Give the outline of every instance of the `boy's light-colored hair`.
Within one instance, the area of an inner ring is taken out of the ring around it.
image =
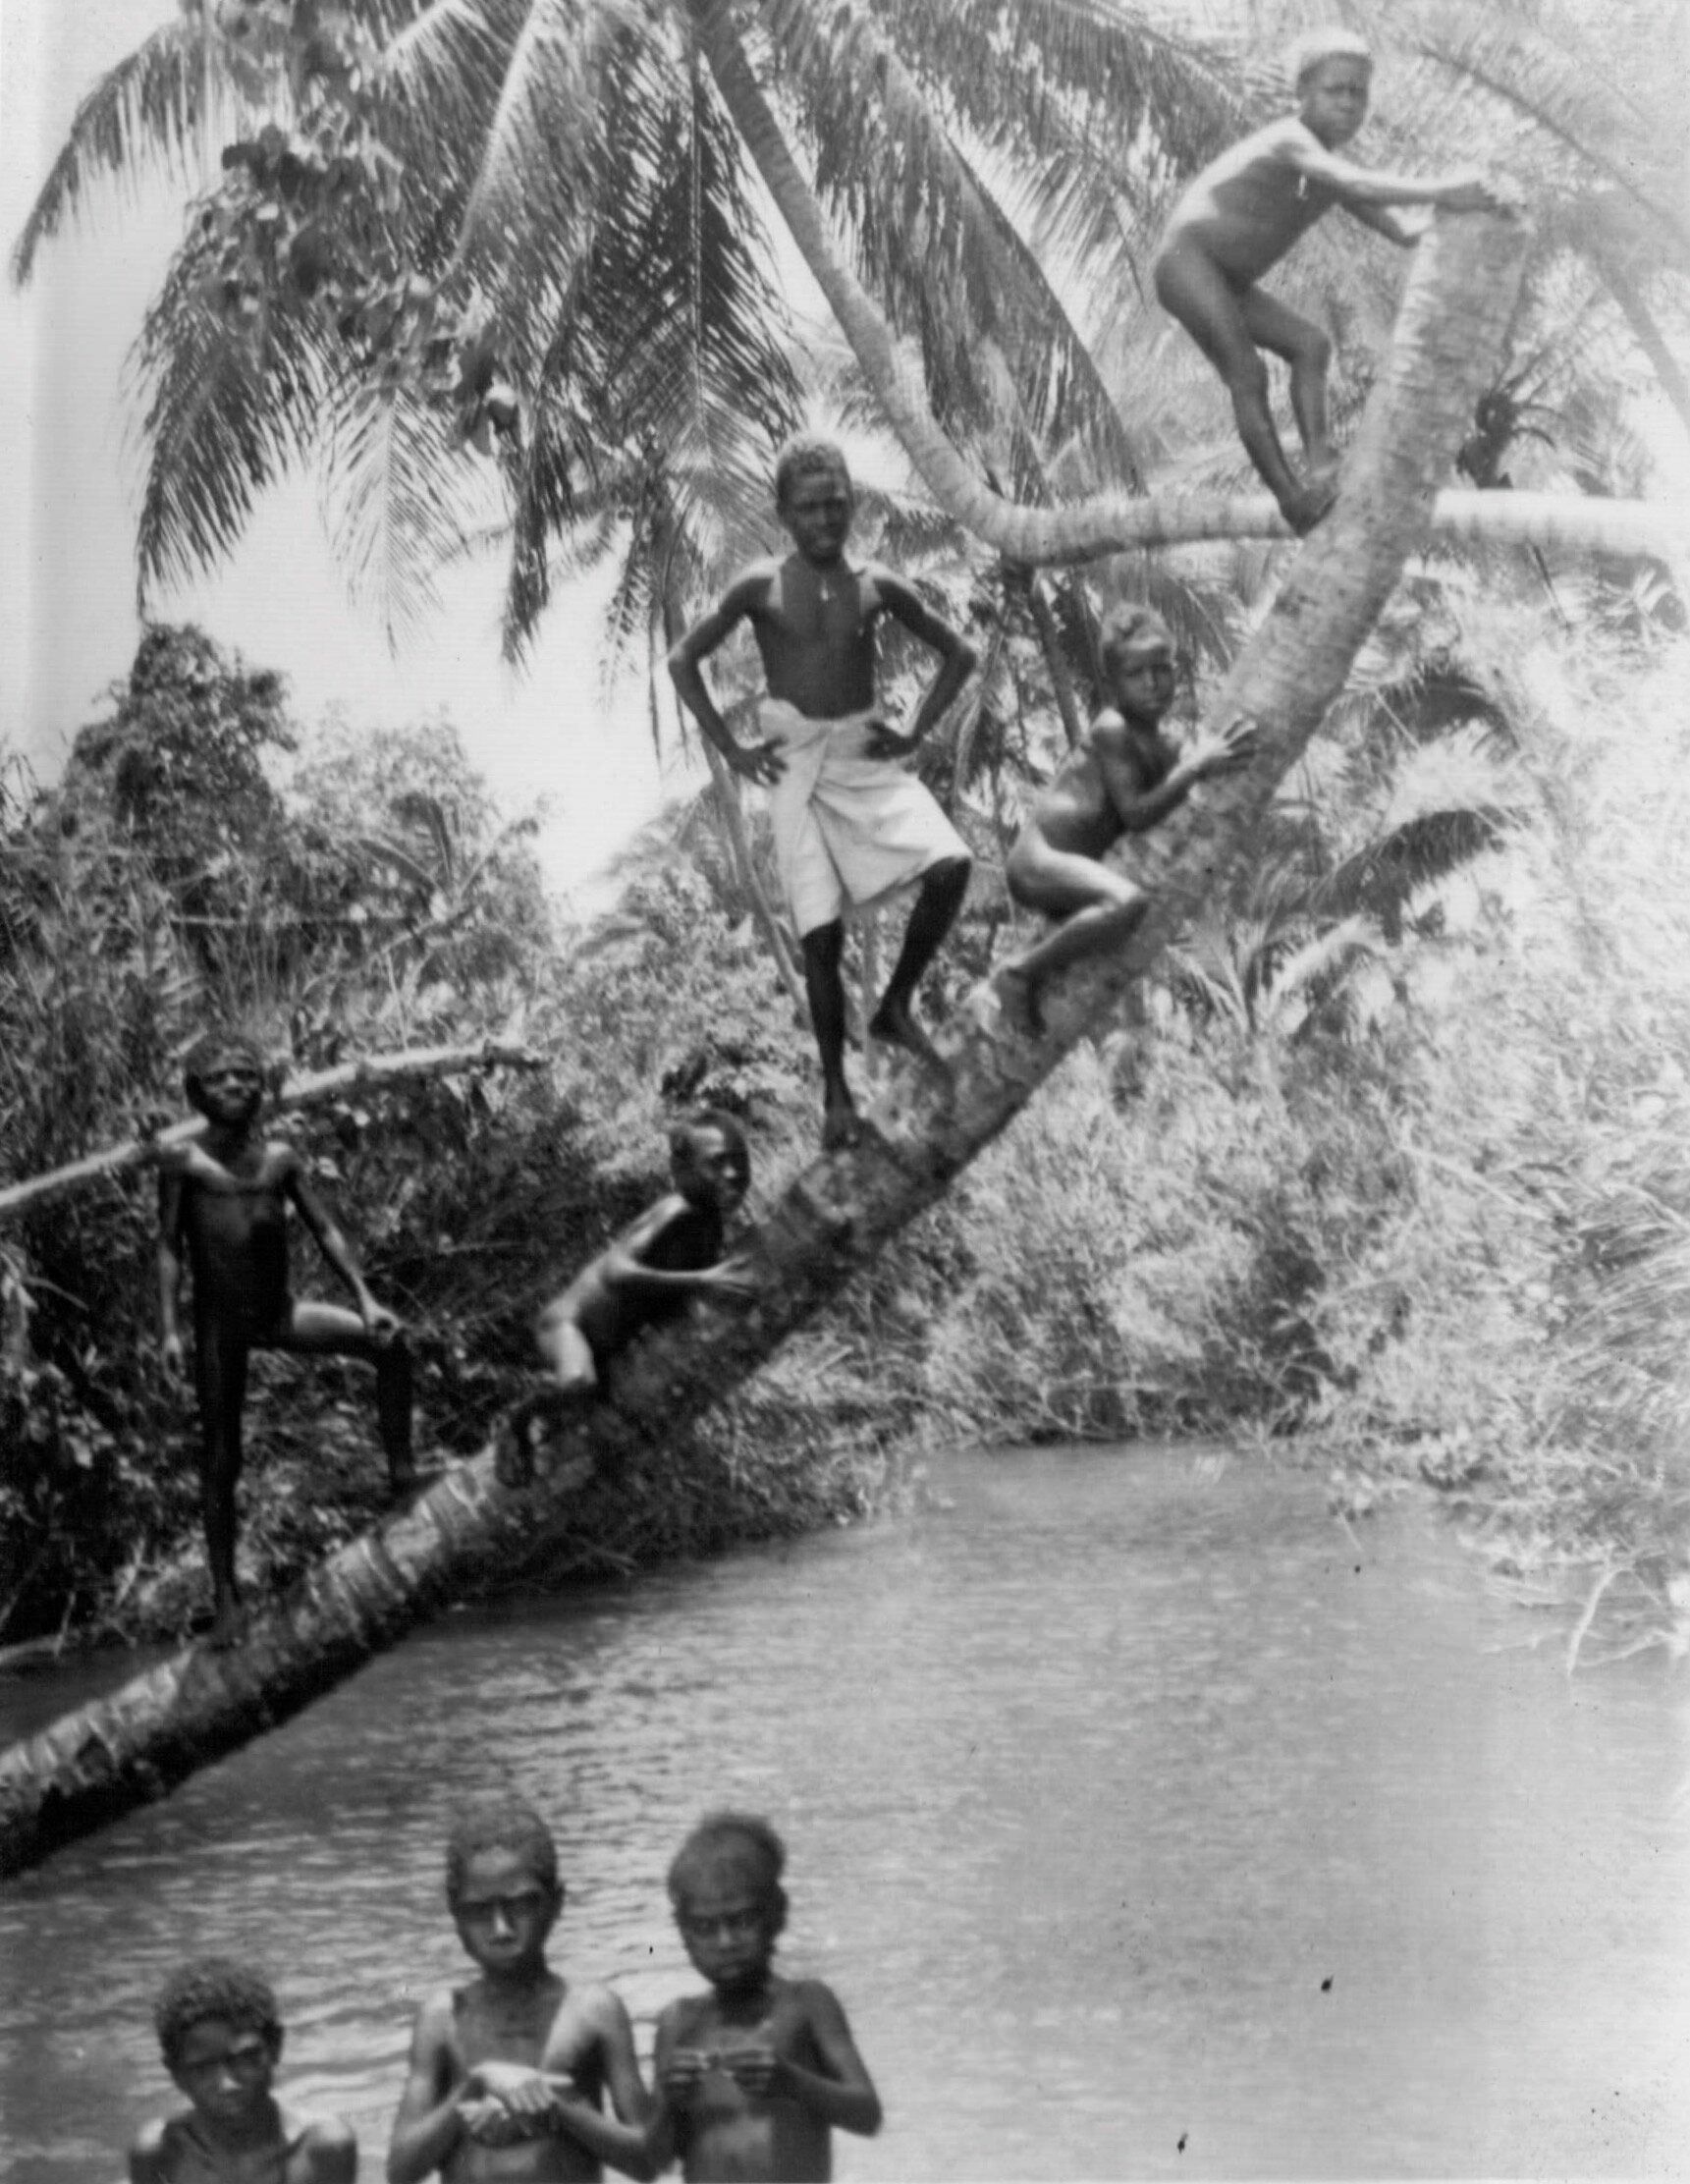
[[[759,1815],[725,1811],[707,1815],[692,1830],[671,1864],[667,1878],[668,1892],[676,1912],[681,1915],[692,1889],[701,1883],[726,1877],[745,1883],[774,1914],[777,1933],[786,1920],[787,1900],[781,1882],[786,1859],[785,1845],[770,1824]]]
[[[778,452],[774,475],[776,506],[785,506],[799,479],[809,474],[838,472],[850,490],[850,474],[844,451],[837,442],[816,434],[798,434],[790,438]]]
[[[1361,60],[1372,70],[1375,58],[1365,39],[1338,25],[1303,32],[1288,48],[1286,59],[1287,75],[1294,90],[1300,94],[1308,75],[1323,62],[1336,58]]]
[[[1127,602],[1116,605],[1107,615],[1100,635],[1100,657],[1106,676],[1113,677],[1122,661],[1157,644],[1165,644],[1172,650],[1174,642],[1172,630],[1163,617],[1154,609],[1140,603]]]
[[[556,1846],[548,1827],[532,1809],[517,1799],[495,1799],[477,1805],[459,1816],[449,1832],[446,1849],[446,1890],[449,1903],[455,1903],[461,1895],[470,1861],[478,1852],[494,1849],[517,1852],[536,1881],[552,1895],[559,1891]]]

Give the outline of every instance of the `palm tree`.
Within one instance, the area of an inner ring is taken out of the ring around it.
[[[1273,789],[1319,726],[1410,553],[1424,541],[1436,491],[1500,346],[1516,290],[1520,239],[1504,222],[1470,220],[1444,225],[1419,256],[1404,300],[1395,347],[1358,433],[1349,494],[1294,560],[1274,606],[1216,699],[1215,718],[1256,723],[1260,754],[1243,773],[1210,785],[1135,849],[1134,874],[1152,890],[1152,907],[1122,956],[1073,966],[1047,998],[1048,1036],[1034,1045],[959,1017],[945,1034],[952,1078],[895,1077],[857,1147],[816,1161],[789,1184],[753,1241],[756,1296],[742,1312],[710,1312],[655,1337],[629,1361],[611,1401],[563,1434],[551,1477],[529,1486],[502,1484],[491,1450],[460,1467],[418,1502],[329,1562],[256,1619],[249,1642],[236,1653],[192,1649],[0,1757],[0,1869],[18,1870],[294,1712],[465,1585],[568,1522],[571,1494],[592,1470],[640,1460],[761,1366],[786,1336],[825,1306],[888,1240],[926,1208],[1024,1104],[1085,1030],[1101,1021],[1180,923],[1247,858]]]

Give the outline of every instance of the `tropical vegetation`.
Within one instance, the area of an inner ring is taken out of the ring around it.
[[[1260,67],[1261,12],[1066,0],[184,0],[179,16],[88,97],[16,251],[19,277],[100,174],[162,158],[199,188],[139,347],[148,468],[136,551],[142,596],[233,550],[259,494],[291,466],[320,466],[345,566],[401,642],[446,556],[506,554],[506,646],[519,654],[561,584],[590,558],[619,557],[612,638],[646,668],[733,560],[767,538],[770,452],[801,414],[838,418],[878,481],[864,519],[987,637],[987,673],[926,769],[980,853],[983,879],[946,981],[953,1001],[1008,941],[993,864],[1093,692],[1098,611],[1120,592],[1156,597],[1186,638],[1205,689],[1262,618],[1279,568],[1236,499],[1244,477],[1217,389],[1145,304],[1144,262],[1172,193],[1199,161],[1282,95]],[[599,1507],[580,1553],[612,1559],[873,1505],[928,1434],[998,1438],[1255,1428],[1330,1449],[1346,1516],[1399,1475],[1431,1480],[1519,1573],[1590,1570],[1612,1646],[1685,1642],[1684,1391],[1668,1329],[1683,1286],[1677,917],[1667,784],[1683,679],[1682,606],[1661,563],[1576,550],[1577,525],[1537,556],[1442,552],[1410,572],[1318,743],[1261,822],[1250,874],[1196,918],[1155,980],[816,1337],[804,1337],[679,1465],[700,1492]],[[725,779],[653,853],[600,932],[565,933],[445,732],[295,758],[279,686],[162,628],[57,790],[13,792],[7,822],[8,1166],[18,1174],[82,1149],[169,1089],[173,1057],[207,1007],[259,1016],[301,1067],[354,1047],[514,1030],[558,1054],[545,1081],[445,1086],[306,1125],[379,1275],[425,1324],[425,1401],[447,1447],[472,1447],[514,1385],[535,1291],[651,1186],[660,1116],[704,1089],[746,1107],[780,1148],[806,1126],[805,1046],[764,848]],[[1647,399],[1690,414],[1676,361],[1690,254],[1655,89],[1614,72],[1590,8],[1452,4],[1360,9],[1390,68],[1379,156],[1445,165],[1481,135],[1529,188],[1536,225],[1508,348],[1460,455],[1475,489],[1549,486],[1592,509],[1650,488]],[[79,1617],[173,1628],[187,1611],[188,1443],[144,1366],[145,1204],[132,1192],[22,1239],[7,1400],[32,1457],[9,1486],[28,1551],[7,1585],[1,1637]],[[318,1450],[359,1446],[358,1394],[289,1388],[300,1437],[249,1533],[281,1573],[368,1514],[366,1458],[347,1452],[326,1497]],[[1307,244],[1287,284],[1336,333],[1336,409],[1351,424],[1379,372],[1399,265],[1331,223]],[[1090,580],[1029,573],[1076,504],[1105,512],[1080,542],[1172,536],[1175,498],[1203,492],[1212,545],[1107,561]],[[837,314],[847,352],[793,300],[802,263]]]

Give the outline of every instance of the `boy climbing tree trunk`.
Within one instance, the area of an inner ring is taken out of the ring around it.
[[[1524,239],[1520,224],[1468,215],[1442,221],[1417,255],[1390,355],[1371,397],[1336,509],[1292,562],[1274,606],[1210,708],[1209,725],[1253,722],[1259,752],[1245,771],[1202,786],[1142,844],[1132,876],[1152,899],[1126,952],[1067,967],[1041,995],[1047,1036],[1036,1042],[953,1024],[941,1035],[952,1084],[907,1069],[868,1113],[858,1144],[807,1167],[786,1190],[749,1248],[756,1293],[748,1305],[701,1316],[656,1338],[628,1366],[614,1402],[564,1439],[548,1485],[528,1491],[501,1487],[489,1449],[253,1618],[240,1654],[189,1652],[0,1757],[0,1870],[19,1870],[286,1717],[463,1589],[569,1524],[571,1494],[596,1467],[640,1460],[743,1381],[930,1203],[1026,1102],[1085,1029],[1112,1010],[1186,912],[1218,888],[1248,851],[1262,809],[1333,702],[1405,562],[1427,534],[1433,499],[1496,365],[1516,291]]]

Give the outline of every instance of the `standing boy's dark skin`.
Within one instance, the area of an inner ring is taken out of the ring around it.
[[[242,1466],[242,1421],[248,1358],[254,1348],[359,1357],[376,1367],[379,1427],[395,1495],[417,1482],[411,1447],[411,1366],[398,1319],[374,1300],[345,1239],[317,1197],[296,1149],[260,1134],[263,1081],[260,1056],[246,1041],[214,1034],[195,1046],[186,1067],[186,1095],[210,1124],[201,1142],[160,1153],[158,1271],[162,1356],[168,1372],[180,1379],[186,1362],[179,1316],[184,1258],[191,1269],[195,1382],[201,1428],[203,1515],[214,1597],[213,1645],[234,1644],[243,1630],[236,1571],[236,1492]],[[293,1298],[290,1283],[287,1221],[290,1207],[297,1211],[330,1265],[354,1293],[357,1310]]]
[[[480,1975],[465,1988],[441,1990],[424,2001],[416,2022],[406,2085],[395,2120],[388,2158],[388,2184],[414,2184],[437,2171],[453,2184],[572,2184],[601,2177],[603,2161],[640,2179],[656,2174],[647,2150],[652,2112],[639,2073],[627,2012],[609,1988],[569,1983],[548,1966],[545,1943],[565,1901],[550,1833],[526,1807],[503,1802],[471,1813],[455,1828],[448,1849],[448,1900],[461,1940]]]
[[[1101,649],[1110,702],[1040,792],[1005,864],[1008,887],[1014,901],[1064,922],[996,971],[993,983],[1007,1020],[1025,1036],[1043,1036],[1039,990],[1061,968],[1087,956],[1114,952],[1122,946],[1149,903],[1144,892],[1101,860],[1122,834],[1147,831],[1176,808],[1199,782],[1232,770],[1252,755],[1255,734],[1240,720],[1179,754],[1160,734],[1174,696],[1174,656],[1171,631],[1153,610],[1127,606],[1114,611],[1104,626]]]
[[[357,2163],[355,2136],[344,2121],[278,2101],[271,2090],[284,2039],[272,1990],[249,1968],[225,1959],[201,1959],[180,1968],[162,1991],[154,2015],[165,2064],[190,2105],[185,2111],[147,2124],[128,2155],[131,2184],[354,2184]]]
[[[710,1993],[670,2003],[659,2017],[654,2061],[664,2112],[651,2141],[660,2165],[680,2155],[687,2184],[716,2184],[716,2180],[786,2180],[786,2184],[819,2184],[830,2177],[832,2129],[873,2136],[882,2121],[881,2103],[836,1996],[822,1982],[777,1977],[770,1962],[788,1908],[780,1881],[786,1853],[773,1829],[755,1815],[711,1815],[691,1835],[671,1868],[669,1888],[687,1956],[710,1984]]]
[[[747,747],[736,741],[713,701],[699,668],[739,623],[748,620],[759,647],[768,692],[813,723],[838,723],[866,714],[863,756],[891,763],[906,759],[949,708],[975,665],[975,647],[930,609],[909,584],[880,564],[853,565],[845,555],[854,508],[845,457],[830,442],[802,441],[784,451],[777,472],[777,512],[794,541],[791,555],[755,564],[730,585],[718,606],[696,623],[670,654],[669,665],[680,697],[733,771],[746,781],[774,789],[789,765],[778,736]],[[944,1067],[912,1011],[912,996],[961,906],[970,866],[966,851],[947,826],[952,847],[926,862],[900,956],[868,1027],[871,1035],[903,1048],[931,1067]],[[824,1078],[824,1147],[848,1144],[856,1131],[855,1110],[844,1067],[846,1013],[842,966],[844,930],[840,911],[811,924],[796,904],[808,999]],[[904,734],[876,710],[876,624],[887,614],[940,654],[941,669]]]
[[[1228,388],[1243,447],[1294,531],[1306,533],[1328,510],[1335,496],[1337,458],[1329,438],[1325,389],[1332,345],[1325,333],[1259,287],[1261,277],[1335,204],[1398,246],[1412,246],[1424,223],[1403,221],[1392,208],[1413,204],[1462,212],[1508,211],[1511,201],[1472,171],[1426,180],[1370,170],[1334,156],[1363,126],[1371,91],[1372,58],[1363,40],[1336,29],[1308,34],[1292,50],[1298,111],[1254,133],[1225,152],[1197,177],[1175,207],[1153,268],[1158,298],[1200,346]],[[1263,349],[1290,364],[1290,402],[1310,465],[1306,478],[1290,469],[1271,413]]]

